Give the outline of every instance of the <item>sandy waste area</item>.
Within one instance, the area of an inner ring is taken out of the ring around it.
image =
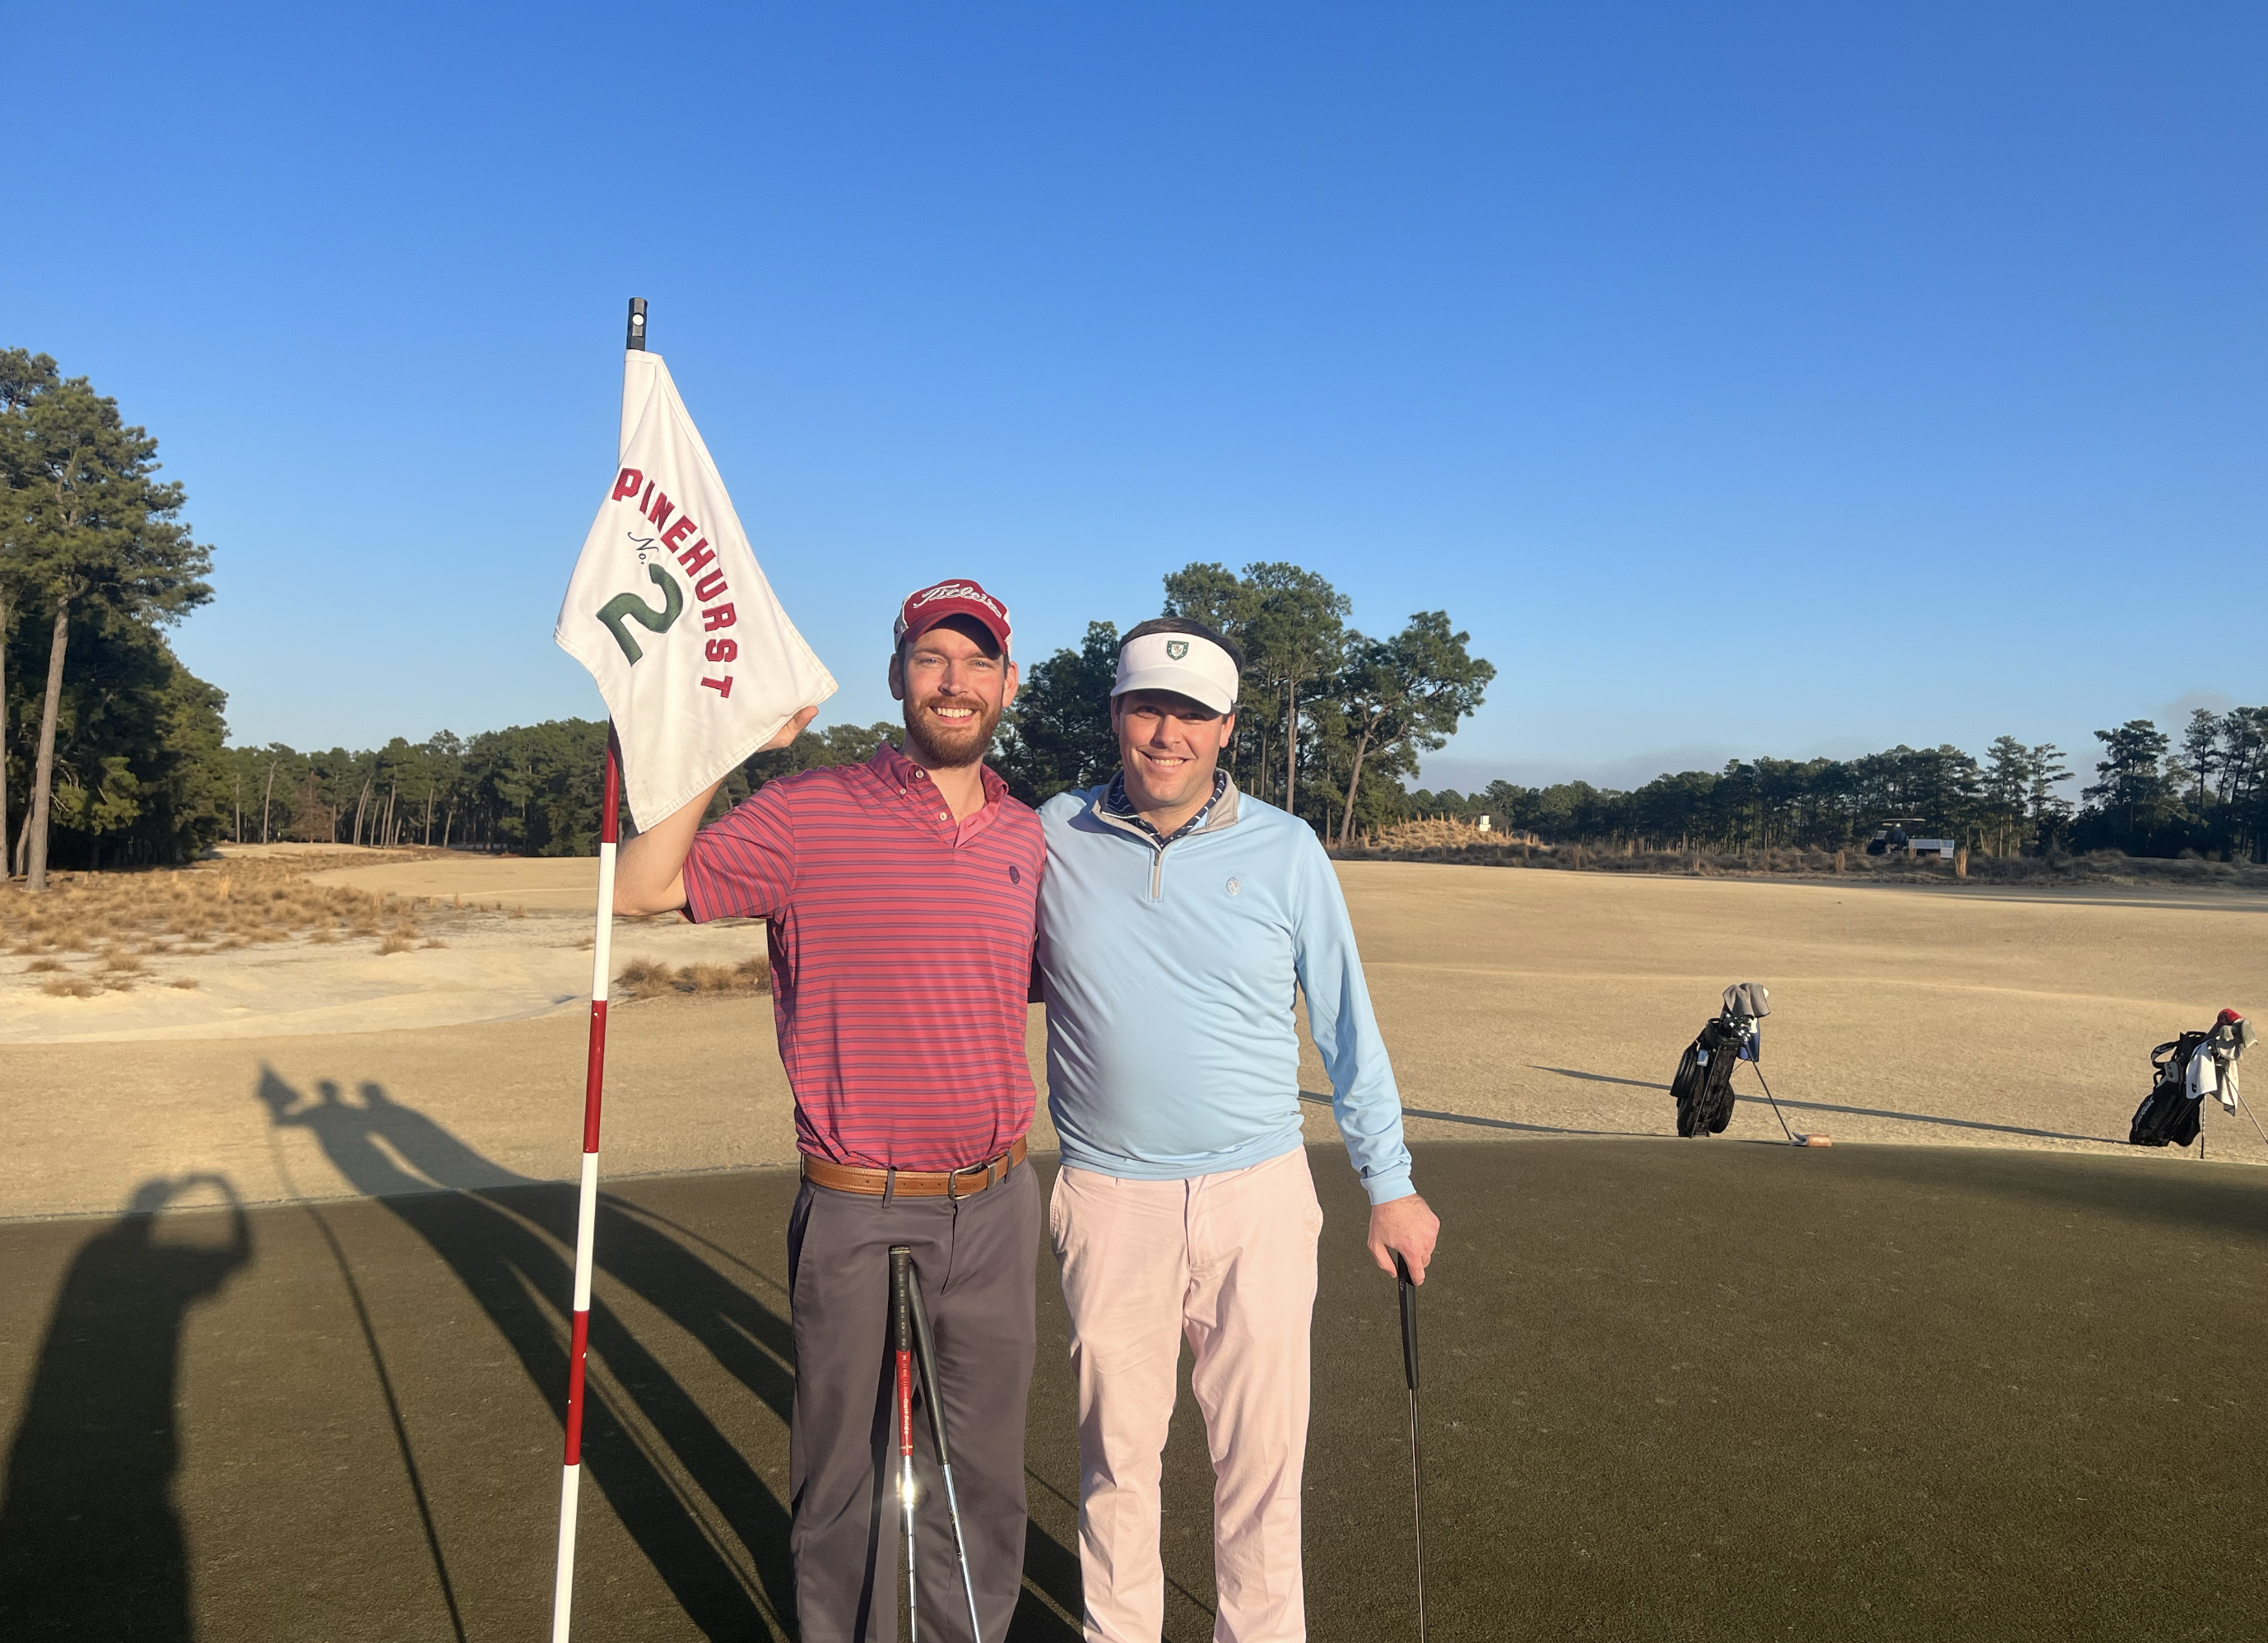
[[[2024,893],[1632,877],[1413,864],[1350,863],[1340,870],[1413,1136],[1489,1140],[1581,1134],[1672,1135],[1669,1075],[1727,982],[1761,982],[1772,993],[1762,1071],[1793,1127],[1845,1145],[1887,1141],[2117,1151],[2147,1082],[2146,1051],[2224,1006],[2268,1012],[2268,897],[2111,890]],[[113,1212],[144,1181],[200,1171],[224,1176],[246,1201],[355,1195],[369,1185],[342,1174],[313,1133],[346,1120],[379,1137],[407,1123],[450,1138],[451,1148],[385,1177],[391,1190],[572,1177],[581,1099],[595,863],[443,857],[349,858],[307,858],[316,888],[388,898],[366,934],[224,943],[142,942],[115,974],[90,954],[0,958],[0,1090],[14,1142],[0,1157],[0,1216]],[[671,996],[618,1006],[610,1043],[606,1170],[618,1175],[792,1162],[794,1135],[767,998]],[[763,952],[762,925],[615,920],[614,963],[729,964]],[[2205,1137],[2214,1159],[2268,1163],[2268,1145],[2249,1119],[2213,1108]],[[1740,1069],[1741,1108],[1719,1146],[1779,1138],[1753,1068]],[[1311,1050],[1302,1072],[1311,1139],[1330,1137],[1327,1081]],[[1044,1012],[1034,1008],[1027,1046],[1043,1088]],[[291,865],[274,849],[234,871],[274,873]],[[85,977],[92,997],[57,995],[57,978]],[[387,953],[382,932],[416,928]],[[1053,1145],[1042,1112],[1034,1143]]]

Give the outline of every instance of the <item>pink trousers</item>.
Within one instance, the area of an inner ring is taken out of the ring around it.
[[[1117,1178],[1067,1167],[1057,1175],[1049,1219],[1071,1321],[1071,1353],[1078,1389],[1081,1458],[1080,1547],[1088,1643],[1158,1643],[1163,1624],[1164,1581],[1160,1551],[1161,1455],[1175,1398],[1180,1343],[1186,1337],[1194,1355],[1192,1386],[1205,1422],[1215,1477],[1216,1643],[1301,1643],[1305,1637],[1300,1494],[1309,1407],[1310,1330],[1322,1214],[1303,1149],[1242,1170],[1165,1183]]]

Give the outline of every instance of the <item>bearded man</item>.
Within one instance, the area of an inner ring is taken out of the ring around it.
[[[1026,1520],[1023,1458],[1026,1398],[1035,1353],[1039,1192],[1024,1153],[1035,1097],[1024,1049],[1035,905],[1045,852],[1038,820],[981,761],[1017,686],[1006,608],[975,582],[957,578],[909,594],[897,615],[888,687],[903,705],[904,748],[882,745],[868,762],[777,777],[712,825],[698,825],[714,789],[622,849],[615,909],[637,915],[682,908],[695,922],[733,915],[766,917],[779,1048],[792,1089],[803,1179],[786,1233],[797,1378],[792,1421],[791,1536],[800,1634],[806,1643],[860,1643],[896,1635],[896,1513],[883,1511],[890,1246],[909,1245],[928,1307],[983,1636],[1005,1638],[1020,1587]],[[966,1608],[951,1577],[924,1577],[922,1635],[968,1639]],[[941,1513],[928,1513],[917,1529],[923,1568],[952,1571],[956,1554]],[[917,1465],[929,1497],[944,1499],[926,1424],[917,1424]]]

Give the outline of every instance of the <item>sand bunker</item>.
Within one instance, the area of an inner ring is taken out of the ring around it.
[[[416,1029],[512,1020],[581,1006],[589,996],[596,862],[500,859],[436,851],[387,852],[318,845],[225,846],[218,859],[177,873],[73,876],[50,898],[12,894],[0,920],[19,963],[0,963],[0,1043],[81,1043],[226,1037],[254,1038]],[[615,921],[611,972],[633,963],[733,965],[765,952],[762,922],[727,919],[697,931],[675,917]]]

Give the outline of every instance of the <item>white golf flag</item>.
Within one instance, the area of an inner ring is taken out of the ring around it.
[[[593,674],[621,740],[627,799],[637,822],[647,827],[682,807],[756,751],[799,709],[825,701],[837,688],[769,588],[732,506],[725,486],[658,353],[626,351],[619,468],[585,542],[556,627],[555,640]]]

